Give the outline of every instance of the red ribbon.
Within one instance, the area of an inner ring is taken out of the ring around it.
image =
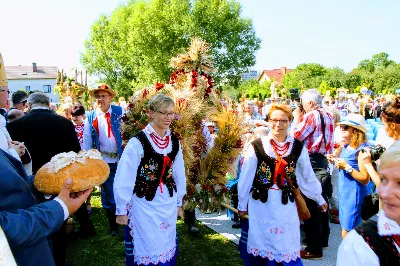
[[[280,181],[280,186],[283,187],[285,178],[284,177],[286,173],[286,167],[288,164],[278,153],[273,145],[272,146],[273,139],[271,139],[271,145],[275,153],[276,157],[275,172],[274,170],[273,184],[278,182],[278,176],[279,174],[281,178]]]
[[[106,121],[107,119],[108,129],[108,138],[112,137],[111,136],[111,120],[110,118],[111,116],[109,112],[108,111],[105,115]]]
[[[275,167],[274,175],[273,179],[273,183],[277,183],[278,176],[280,173],[281,179],[280,178],[281,187],[284,186],[284,176],[286,171],[285,167],[289,164],[283,159],[281,157],[278,161],[278,158]]]
[[[93,122],[92,124],[96,131],[97,135],[99,135],[99,133],[98,122],[97,117]]]
[[[168,156],[164,156],[163,160],[163,164],[161,172],[160,181],[160,192],[163,193],[162,187],[163,183],[162,177],[163,177],[165,170],[167,166],[171,166],[172,165],[171,162],[170,158]]]

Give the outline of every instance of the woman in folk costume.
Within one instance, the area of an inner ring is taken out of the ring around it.
[[[270,133],[252,142],[246,153],[238,186],[239,200],[238,208],[240,216],[249,215],[249,226],[247,248],[249,256],[246,265],[256,266],[273,265],[302,265],[300,254],[300,227],[299,218],[293,194],[285,178],[286,173],[295,187],[299,187],[302,193],[307,197],[316,201],[321,207],[322,211],[326,211],[327,205],[321,194],[322,192],[321,185],[313,172],[307,150],[302,143],[288,134],[288,130],[292,117],[292,112],[289,106],[278,104],[272,104],[267,116],[270,127]]]
[[[176,135],[168,129],[174,117],[174,101],[166,95],[158,94],[149,100],[149,115],[152,120],[147,126],[128,142],[119,163],[114,184],[114,192],[117,208],[117,223],[125,225],[125,231],[126,265],[156,265],[160,266],[175,265],[177,253],[176,230],[177,213],[181,214],[182,199],[186,192],[186,182],[184,162],[181,145]]]

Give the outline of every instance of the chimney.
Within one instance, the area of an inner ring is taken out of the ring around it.
[[[284,66],[285,67],[281,67],[280,70],[282,75],[285,75],[286,73],[286,67]]]
[[[33,71],[34,72],[38,72],[37,66],[35,62],[32,63]]]

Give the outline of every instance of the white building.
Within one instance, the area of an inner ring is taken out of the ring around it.
[[[57,103],[58,101],[58,94],[54,94],[54,86],[56,83],[58,66],[37,66],[36,63],[32,63],[32,66],[5,66],[7,79],[9,84],[8,86],[10,91],[14,92],[21,89],[25,89],[28,93],[34,91],[40,91],[46,93],[49,97],[51,101]]]

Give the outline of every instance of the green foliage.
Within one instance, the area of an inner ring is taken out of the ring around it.
[[[393,60],[389,60],[389,56],[387,53],[383,52],[378,54],[373,55],[372,59],[370,60],[366,59],[361,61],[358,66],[358,69],[364,70],[371,73],[377,70],[383,69],[386,68],[391,65],[395,65],[396,64]]]
[[[244,81],[239,85],[239,86],[237,90],[241,96],[243,93],[247,99],[248,98],[252,99],[257,98],[260,100],[262,100],[271,96],[270,88],[271,82],[264,81],[261,85],[257,80],[253,79],[248,79],[250,80]]]
[[[333,97],[336,88],[348,88],[350,93],[359,93],[363,84],[377,94],[383,92],[390,93],[394,93],[395,89],[400,87],[400,65],[389,59],[388,53],[380,53],[372,56],[371,59],[362,60],[357,67],[347,74],[341,69],[336,67],[332,68],[325,68],[321,65],[313,63],[309,64],[300,64],[294,71],[290,72],[283,78],[282,83],[285,88],[305,88],[303,89],[318,88],[324,94],[328,89]]]
[[[123,96],[130,96],[136,89],[157,81],[168,81],[171,70],[169,66],[169,60],[187,48],[192,37],[200,37],[211,44],[213,56],[218,72],[213,76],[217,85],[223,80],[227,85],[238,86],[240,79],[240,74],[255,63],[255,53],[260,47],[261,40],[256,37],[251,20],[241,17],[241,6],[236,0],[132,0],[116,9],[109,17],[102,15],[92,26],[90,36],[85,43],[85,51],[81,56],[82,63],[92,75],[96,75],[103,81],[107,82]]]

